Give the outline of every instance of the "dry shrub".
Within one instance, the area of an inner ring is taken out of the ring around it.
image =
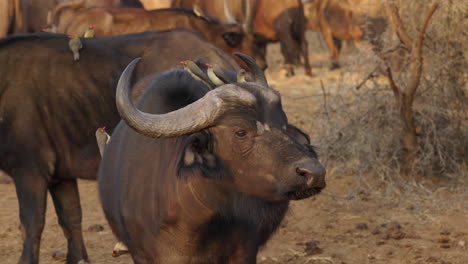
[[[331,93],[324,88],[323,110],[320,116],[324,124],[319,141],[321,145],[320,154],[325,163],[337,173],[350,173],[354,175],[379,175],[382,180],[404,187],[408,186],[402,177],[404,150],[401,139],[402,122],[399,117],[399,110],[388,82],[376,81],[375,77],[386,78],[385,69],[388,65],[393,69],[395,82],[400,86],[405,86],[411,77],[408,68],[410,57],[398,38],[389,26],[383,34],[377,34],[370,42],[374,44],[373,53],[369,55],[369,61],[378,61],[373,74],[368,75],[368,79],[359,89],[345,93]],[[425,36],[423,51],[423,71],[421,81],[416,93],[413,109],[417,135],[418,155],[413,172],[413,179],[434,180],[439,184],[443,181],[464,185],[468,179],[468,153],[468,121],[467,74],[465,70],[468,66],[464,52],[468,49],[468,44],[464,20],[465,12],[463,1],[441,1],[440,6],[431,20]],[[400,15],[410,36],[414,39],[428,9],[434,1],[424,1],[400,1]]]

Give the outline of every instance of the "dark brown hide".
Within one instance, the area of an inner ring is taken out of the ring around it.
[[[0,40],[0,96],[0,169],[12,176],[15,183],[19,201],[20,217],[25,236],[20,263],[38,263],[40,237],[44,226],[47,191],[51,193],[60,223],[69,242],[67,260],[67,264],[75,264],[81,259],[88,259],[81,233],[81,214],[76,178],[95,179],[100,157],[94,134],[97,127],[106,126],[110,132],[120,119],[115,106],[115,90],[118,77],[125,66],[135,57],[141,57],[142,60],[136,71],[135,80],[154,72],[158,72],[179,66],[179,60],[194,59],[200,56],[232,70],[240,69],[233,59],[192,31],[186,30],[175,30],[171,32],[150,32],[119,36],[87,39],[81,38],[83,48],[80,52],[80,60],[75,62],[68,46],[69,40],[66,35],[42,33],[11,37]],[[189,49],[180,43],[190,43]]]

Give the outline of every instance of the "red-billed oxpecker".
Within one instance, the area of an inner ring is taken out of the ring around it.
[[[212,89],[216,86],[216,85],[212,83],[212,82],[204,71],[201,70],[195,62],[188,60],[184,60],[186,61],[180,61],[180,64],[183,65],[184,70],[185,70],[190,73],[193,78],[198,81],[203,83]]]
[[[95,37],[95,25],[91,25],[91,27],[90,25],[86,31],[85,31],[83,36],[86,38],[91,38]]]
[[[69,35],[68,38],[70,39],[69,42],[69,47],[73,54],[74,60],[77,61],[80,59],[79,51],[83,48],[83,45],[79,37]]]

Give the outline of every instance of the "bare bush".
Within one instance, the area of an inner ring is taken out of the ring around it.
[[[428,10],[435,1],[401,1],[399,15],[404,24],[406,36],[394,32],[391,27],[370,42],[375,45],[369,61],[378,61],[374,69],[359,86],[359,90],[351,91],[354,95],[338,93],[334,94],[324,89],[327,99],[323,104],[321,116],[324,125],[320,140],[322,146],[321,155],[329,166],[340,172],[347,172],[358,175],[377,174],[385,181],[391,181],[397,184],[406,185],[401,179],[407,160],[407,150],[402,142],[401,131],[405,121],[401,119],[401,107],[396,101],[393,84],[399,87],[406,87],[414,75],[414,71],[410,70],[414,57],[410,56],[412,47],[417,42],[412,40],[420,31]],[[439,8],[432,18],[430,25],[427,29],[422,50],[423,65],[421,77],[410,108],[413,114],[414,130],[416,137],[415,158],[411,173],[414,178],[429,179],[450,179],[457,183],[466,183],[467,179],[468,121],[467,74],[464,70],[468,66],[464,52],[468,49],[465,25],[459,22],[464,20],[465,13],[463,1],[441,1]],[[394,84],[375,79],[376,75],[387,76],[390,69]]]

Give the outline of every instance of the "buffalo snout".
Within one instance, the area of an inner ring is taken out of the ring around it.
[[[311,160],[300,164],[296,167],[296,173],[297,175],[306,179],[307,183],[306,183],[308,188],[321,189],[325,188],[326,184],[325,183],[325,179],[326,171],[323,165],[316,159]]]
[[[325,180],[326,170],[322,164],[315,158],[309,158],[294,164],[290,169],[294,171],[293,177],[289,176],[286,181],[282,182],[281,186],[278,190],[285,195],[291,200],[301,200],[320,193],[326,186]]]

